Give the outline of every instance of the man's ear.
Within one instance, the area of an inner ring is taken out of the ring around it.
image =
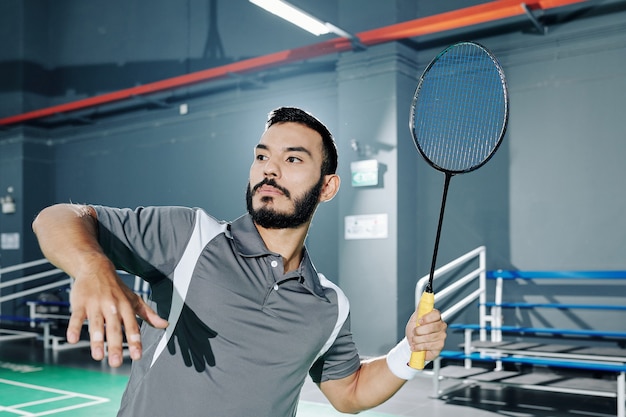
[[[337,193],[340,187],[340,177],[334,173],[330,175],[325,175],[321,193],[320,198],[320,202],[326,202],[332,200]]]

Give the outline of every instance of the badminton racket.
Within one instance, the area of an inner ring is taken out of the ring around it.
[[[473,171],[484,165],[496,152],[505,133],[509,115],[508,93],[504,72],[493,54],[481,45],[474,42],[459,42],[448,47],[438,54],[428,65],[421,76],[414,94],[410,112],[410,128],[414,142],[421,156],[434,168],[445,174],[443,193],[428,283],[420,299],[418,310],[418,319],[434,309],[433,280],[448,190],[452,176]],[[425,362],[425,351],[412,353],[409,365],[416,369],[423,369]]]

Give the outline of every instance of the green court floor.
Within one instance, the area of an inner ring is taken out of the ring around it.
[[[24,364],[0,361],[0,417],[23,416],[88,417],[110,417],[115,416],[123,390],[127,381],[127,376],[89,370],[50,365]],[[326,404],[302,401],[299,406],[298,417],[334,417],[345,416]],[[359,414],[368,417],[393,417],[395,416],[371,411]]]
[[[127,381],[127,377],[108,373],[55,366],[43,365],[30,365],[0,362],[0,416],[42,416],[46,415],[62,417],[105,417],[115,416],[121,394]]]

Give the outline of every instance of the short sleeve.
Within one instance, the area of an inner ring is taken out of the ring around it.
[[[315,383],[319,383],[331,380],[341,379],[355,373],[360,367],[360,358],[350,330],[350,317],[349,314],[336,339],[329,349],[314,363],[309,372],[312,379]]]
[[[194,209],[181,207],[141,207],[134,209],[94,206],[98,219],[98,240],[104,251],[117,268],[142,277],[148,281],[156,281],[173,271],[185,248],[193,229],[196,213]]]

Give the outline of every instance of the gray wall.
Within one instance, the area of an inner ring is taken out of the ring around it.
[[[262,134],[267,113],[272,109],[281,105],[293,105],[305,107],[323,118],[331,128],[335,125],[334,90],[325,87],[329,74],[307,77],[307,85],[288,80],[274,84],[268,89],[247,92],[244,100],[233,99],[232,94],[219,95],[205,100],[189,103],[189,114],[180,116],[177,109],[162,110],[137,120],[118,122],[81,129],[63,139],[64,143],[55,145],[56,188],[55,201],[64,202],[94,203],[127,207],[143,205],[180,205],[201,207],[220,219],[234,219],[245,212],[245,190],[254,147]],[[320,253],[316,262],[320,270],[330,269],[329,278],[336,281],[337,258],[326,253],[336,251],[338,243],[335,234],[330,240],[323,230],[318,230],[317,223],[322,223],[334,231],[337,221],[332,214],[335,201],[320,206],[308,240]]]
[[[625,154],[626,132],[622,121],[626,105],[626,35],[626,27],[623,14],[586,21],[584,27],[577,30],[576,24],[560,26],[553,35],[560,39],[558,45],[539,41],[515,44],[516,48],[505,54],[504,60],[512,86],[511,91],[513,117],[511,121],[510,144],[510,229],[511,261],[516,267],[543,269],[625,269],[626,225],[623,214],[626,210],[623,181],[626,176]]]
[[[261,133],[267,112],[280,105],[299,105],[320,117],[336,135],[340,151],[340,172],[343,182],[339,197],[319,208],[307,243],[319,270],[342,286],[352,301],[354,334],[363,354],[380,354],[396,341],[413,306],[413,285],[429,269],[444,176],[426,165],[414,149],[407,126],[410,101],[418,75],[434,55],[447,44],[459,39],[475,39],[494,51],[504,66],[510,88],[511,118],[505,142],[494,158],[479,171],[453,177],[445,216],[438,266],[480,245],[487,245],[488,268],[553,269],[625,269],[626,197],[620,187],[625,168],[621,160],[626,153],[622,116],[626,94],[626,11],[618,7],[607,14],[578,13],[551,25],[546,36],[535,33],[527,26],[506,32],[491,30],[458,33],[414,45],[390,44],[323,58],[285,76],[274,76],[255,88],[245,83],[186,99],[190,114],[178,115],[178,107],[143,109],[99,119],[96,124],[58,127],[54,129],[11,129],[0,132],[0,192],[14,184],[22,201],[20,217],[0,216],[0,232],[21,231],[27,243],[21,253],[2,251],[0,261],[39,258],[29,227],[31,217],[46,204],[69,201],[124,206],[176,204],[203,207],[218,218],[231,219],[244,212],[244,192],[253,147]],[[150,45],[135,57],[132,48],[121,48],[118,63],[110,43],[121,46],[131,19],[155,20],[158,13],[172,13],[162,1],[147,15],[130,6],[123,25],[112,20],[88,26],[84,16],[94,8],[74,9],[66,2],[48,18],[32,9],[2,14],[18,20],[28,16],[52,34],[54,75],[60,84],[50,91],[30,84],[25,90],[18,77],[1,91],[0,117],[35,108],[43,100],[48,104],[102,92],[85,74],[97,74],[108,89],[141,75],[143,69],[153,66],[162,70],[145,73],[148,81],[200,63],[206,23],[197,16],[206,11],[206,4],[191,0],[192,22],[188,33],[172,40],[176,49],[134,37],[130,40]],[[423,14],[410,1],[398,1],[396,8],[372,1],[373,12],[352,1],[335,10],[329,2],[320,3],[328,15],[350,30],[364,30]],[[384,166],[383,187],[356,190],[350,186],[349,163],[362,158],[349,147],[353,138],[378,150],[374,157]],[[343,240],[344,215],[388,212],[391,232],[387,240]],[[43,36],[30,35],[15,60],[51,55],[48,48],[35,47]],[[263,43],[259,54],[287,48],[299,39],[277,38]],[[84,25],[93,36],[81,43],[75,25]],[[96,38],[105,49],[88,49]],[[454,319],[460,321],[473,318],[474,311]],[[350,6],[359,11],[351,21]],[[14,98],[27,97],[26,104]]]

